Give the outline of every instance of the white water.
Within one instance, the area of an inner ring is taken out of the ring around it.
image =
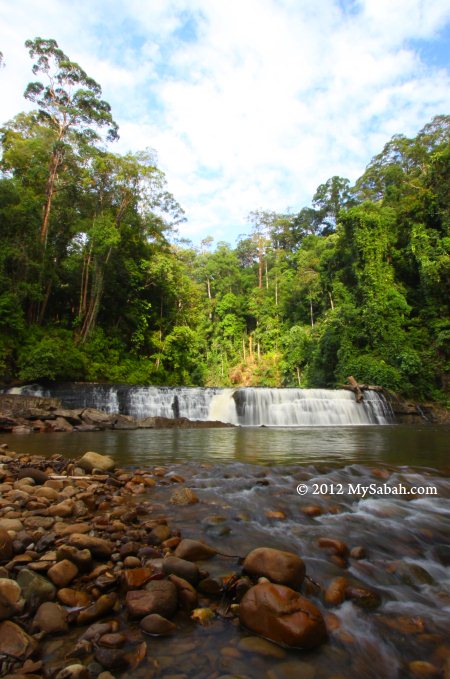
[[[121,412],[139,419],[156,416],[169,418],[184,417],[193,420],[216,420],[228,423],[246,426],[323,426],[389,424],[393,420],[391,411],[383,396],[376,392],[366,391],[362,402],[357,404],[353,392],[346,390],[247,388],[232,389],[189,387],[138,387],[119,385],[74,384],[57,386],[53,389],[44,391],[39,385],[31,385],[22,388],[22,393],[60,397],[64,406],[69,408],[92,407],[111,413]]]

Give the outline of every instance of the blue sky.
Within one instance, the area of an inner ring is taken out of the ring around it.
[[[111,147],[118,152],[155,148],[170,189],[185,210],[188,220],[179,234],[197,243],[208,235],[233,243],[237,236],[249,230],[247,215],[253,210],[296,211],[309,204],[318,185],[337,173],[354,181],[394,133],[413,135],[436,114],[450,113],[450,5],[448,0],[223,0],[82,0],[46,0],[45,4],[31,0],[0,0],[0,48],[7,64],[1,72],[0,124],[28,106],[22,94],[33,74],[24,41],[37,36],[55,38],[64,51],[98,81],[120,127],[120,141]]]

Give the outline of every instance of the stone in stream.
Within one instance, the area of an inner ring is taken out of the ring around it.
[[[95,558],[102,559],[109,559],[113,551],[112,546],[109,542],[101,538],[89,536],[89,535],[79,533],[75,533],[69,536],[68,544],[80,550],[88,549]]]
[[[4,528],[0,528],[0,561],[8,561],[12,558],[13,554],[13,541],[11,537],[8,532]]]
[[[217,554],[217,550],[202,542],[190,539],[182,539],[176,548],[174,554],[176,557],[190,561],[195,561],[209,559]]]
[[[55,586],[46,578],[27,568],[23,568],[19,573],[17,577],[17,582],[21,588],[23,596],[31,608],[36,607],[43,602],[52,600],[55,598],[56,590]]]
[[[0,623],[0,654],[11,656],[21,660],[26,660],[37,648],[37,641],[31,637],[20,627],[16,624],[10,621],[4,621]]]
[[[106,472],[115,470],[115,461],[109,456],[100,454],[93,452],[87,452],[77,461],[77,465],[87,472],[91,472],[95,469]],[[83,414],[83,419],[85,419],[84,414],[85,416],[86,410]],[[108,415],[106,419],[110,419]]]
[[[86,592],[69,588],[60,588],[57,593],[57,598],[60,603],[71,608],[85,607],[92,603],[90,596]]]
[[[355,604],[361,608],[370,609],[374,609],[381,605],[381,597],[379,593],[373,589],[363,586],[357,585],[359,586],[346,586],[345,593],[346,599],[350,599]]]
[[[169,581],[175,585],[178,591],[178,600],[181,608],[188,611],[193,610],[198,604],[198,595],[196,590],[190,582],[176,575],[173,574],[169,576]]]
[[[244,595],[239,608],[239,617],[241,624],[256,633],[279,644],[297,648],[313,648],[324,642],[327,635],[325,623],[321,613],[314,604],[300,595],[291,588],[281,585],[269,583],[262,583],[253,587]]]
[[[111,611],[115,606],[117,599],[116,593],[102,594],[94,603],[79,612],[76,618],[77,624],[82,625],[89,624],[97,620]]]
[[[88,670],[84,665],[80,664],[73,664],[66,667],[61,670],[56,674],[55,679],[90,679],[90,674]]]
[[[170,503],[178,505],[186,505],[195,504],[199,502],[199,498],[193,490],[189,488],[177,488],[172,494],[170,498]]]
[[[156,613],[154,614],[150,614],[141,619],[140,623],[140,627],[145,633],[156,636],[165,636],[170,634],[176,630],[176,625],[162,616]]]
[[[126,606],[131,617],[137,618],[141,618],[152,613],[157,613],[167,618],[172,617],[177,609],[178,599],[176,586],[172,582],[165,580],[155,580],[147,584],[144,590],[129,591],[126,596]]]
[[[78,567],[71,561],[65,559],[58,562],[47,571],[47,576],[53,583],[55,585],[60,588],[65,587],[78,575]]]
[[[191,561],[174,556],[168,556],[163,560],[162,565],[163,572],[168,575],[173,574],[195,585],[199,581],[200,575],[198,567]]]
[[[7,578],[0,578],[0,620],[8,619],[14,615],[22,613],[25,601],[22,597],[22,592],[20,587],[15,580]]]
[[[346,577],[338,576],[331,581],[326,590],[324,596],[325,603],[329,605],[336,606],[342,604],[346,597],[346,588],[348,583]]]
[[[32,629],[44,632],[50,634],[66,632],[68,630],[67,617],[67,612],[63,607],[56,603],[52,602],[46,602],[41,604],[33,620]]]
[[[73,546],[69,545],[62,545],[56,550],[57,561],[68,560],[75,564],[79,570],[79,571],[84,573],[90,571],[92,566],[92,553],[87,549],[80,550]]]
[[[292,553],[266,547],[253,549],[246,557],[243,564],[243,570],[250,575],[258,577],[266,577],[271,581],[278,584],[282,584],[296,588],[300,588],[305,576],[305,566],[303,560],[295,554]]]
[[[318,543],[319,547],[323,549],[328,549],[332,553],[336,555],[345,559],[348,556],[349,552],[348,546],[342,541],[334,538],[323,537],[318,539]]]

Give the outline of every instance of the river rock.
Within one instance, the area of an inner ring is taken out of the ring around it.
[[[163,559],[162,566],[163,572],[168,575],[174,574],[195,585],[199,581],[200,573],[198,567],[193,562],[174,556],[170,556]]]
[[[127,569],[122,572],[122,579],[125,586],[128,590],[138,589],[144,586],[150,579],[153,573],[153,569],[150,567],[144,567],[140,568]],[[132,557],[126,557],[129,558],[134,558]]]
[[[78,574],[78,567],[71,561],[65,559],[58,562],[47,571],[47,575],[52,582],[59,588],[66,587]]]
[[[170,634],[176,630],[176,625],[159,614],[154,613],[146,616],[140,621],[140,627],[145,633],[156,636],[165,636]]]
[[[313,664],[300,661],[289,661],[278,665],[268,671],[266,677],[268,679],[313,679],[316,675],[316,670]],[[335,679],[338,679],[337,674]]]
[[[25,601],[22,597],[22,592],[20,587],[15,580],[7,578],[0,578],[0,620],[8,619],[14,615],[21,613],[25,603]]]
[[[269,583],[262,583],[253,587],[244,595],[239,608],[239,617],[241,624],[256,633],[277,643],[288,646],[310,649],[317,646],[324,642],[327,634],[324,620],[320,611],[314,604],[300,595],[291,588],[281,585]]]
[[[177,607],[177,588],[172,582],[165,580],[156,580],[147,584],[144,590],[129,591],[126,596],[126,606],[131,617],[137,618],[141,618],[153,613],[158,613],[164,617],[169,618],[173,616]]]
[[[12,558],[13,554],[13,541],[8,532],[4,528],[0,528],[0,561],[8,561]]]
[[[80,550],[88,549],[93,556],[99,559],[109,559],[112,553],[112,547],[110,543],[103,539],[79,533],[75,533],[70,536],[68,541],[69,545],[73,546]]]
[[[411,677],[419,679],[431,679],[435,677],[441,676],[439,669],[434,665],[426,661],[417,660],[408,663],[408,668],[411,674]]]
[[[90,679],[90,674],[88,670],[84,665],[80,664],[73,664],[66,667],[61,670],[56,674],[55,679]]]
[[[58,561],[67,559],[76,565],[80,572],[86,572],[90,570],[92,565],[92,553],[87,549],[80,550],[73,546],[69,545],[63,545],[57,549],[56,556]]]
[[[78,613],[76,620],[77,624],[82,625],[89,624],[97,620],[111,611],[115,605],[117,600],[117,596],[115,593],[103,594],[92,604]]]
[[[113,459],[109,456],[100,454],[93,452],[87,452],[77,461],[77,465],[83,469],[88,472],[92,472],[93,469],[98,469],[98,470],[107,472],[109,471],[113,471],[115,467],[115,463]]]
[[[47,511],[48,516],[58,517],[65,518],[72,516],[74,509],[75,505],[74,500],[69,498],[58,503],[50,506]]]
[[[246,652],[257,653],[261,655],[280,659],[286,657],[286,652],[277,645],[267,640],[260,637],[250,636],[251,637],[246,637],[240,640],[238,644],[238,648]]]
[[[300,588],[305,576],[305,566],[303,560],[296,554],[266,547],[263,547],[252,550],[245,559],[243,565],[243,570],[252,576],[261,577],[266,577],[274,583],[281,584],[296,588]]]
[[[29,478],[33,479],[36,484],[42,484],[46,482],[49,478],[47,474],[41,470],[35,467],[23,467],[19,472],[17,476],[18,479]]]
[[[362,608],[369,609],[374,609],[381,605],[381,595],[376,591],[367,587],[357,585],[359,586],[350,586],[346,587],[345,594],[346,598],[351,600],[353,603]]]
[[[199,498],[193,490],[189,488],[183,487],[175,490],[172,494],[170,498],[170,503],[178,505],[186,505],[195,504],[199,502]]]
[[[24,526],[21,520],[17,518],[0,518],[0,529],[7,531],[12,531],[19,532],[23,530]]]
[[[183,539],[179,544],[175,550],[174,555],[179,558],[191,561],[203,560],[208,559],[216,555],[217,551],[212,547],[202,542],[190,539]]]
[[[318,544],[320,548],[327,549],[332,553],[340,557],[345,558],[348,556],[349,552],[348,546],[342,541],[334,538],[323,537],[319,539]]]
[[[92,603],[90,596],[86,592],[69,588],[60,588],[57,593],[57,598],[59,602],[65,606],[72,608],[85,607]]]
[[[331,581],[327,588],[325,592],[324,599],[327,604],[332,606],[336,606],[342,604],[346,597],[347,578],[340,576],[338,576]]]
[[[56,590],[55,586],[46,578],[27,568],[23,568],[19,573],[17,577],[17,582],[21,588],[23,597],[32,607],[37,606],[43,602],[52,600],[55,598]]]
[[[0,623],[0,654],[4,654],[8,656],[12,656],[18,659],[23,660],[27,659],[37,648],[37,642],[16,624],[10,621],[4,621]]]
[[[178,600],[180,605],[184,610],[191,611],[198,606],[198,595],[196,589],[186,580],[176,575],[169,575],[169,579],[176,587],[178,591]]]
[[[51,602],[46,602],[41,604],[34,618],[32,626],[33,630],[39,630],[48,634],[53,633],[60,633],[68,631],[67,617],[67,613],[65,609],[57,603]]]

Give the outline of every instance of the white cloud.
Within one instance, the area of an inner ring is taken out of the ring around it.
[[[23,46],[24,39],[38,35],[56,38],[63,49],[100,83],[120,126],[121,139],[116,150],[155,148],[169,182],[169,188],[184,207],[189,219],[182,233],[197,240],[210,233],[219,239],[232,239],[247,230],[246,216],[252,209],[297,210],[309,202],[316,187],[335,173],[355,179],[393,133],[415,134],[433,115],[448,112],[450,101],[450,73],[423,62],[412,41],[435,39],[450,19],[448,0],[321,0],[227,0],[130,0],[126,3],[84,0],[72,7],[67,0],[53,0],[38,8],[32,0],[22,0],[19,7],[0,0],[0,17],[7,28],[0,42],[7,64],[0,77],[5,83],[0,111],[2,121],[25,107],[21,95],[30,77],[30,61]]]

